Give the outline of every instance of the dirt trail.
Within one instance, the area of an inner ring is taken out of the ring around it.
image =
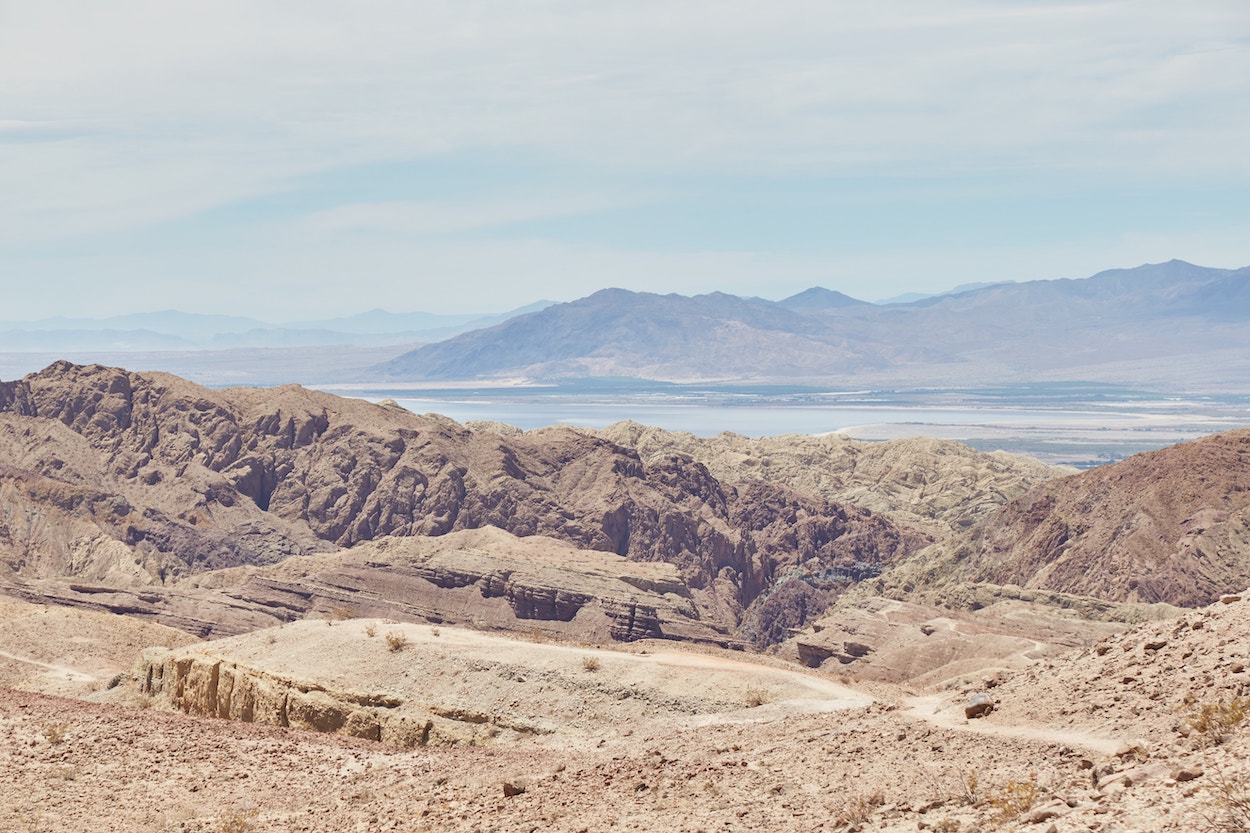
[[[565,645],[558,643],[529,643],[461,628],[443,628],[433,642],[425,633],[408,631],[415,639],[430,645],[444,646],[454,644],[492,650],[503,650],[514,654],[528,644],[540,652],[565,653],[581,656],[593,655],[606,659],[642,664],[738,673],[790,683],[811,691],[819,700],[833,704],[825,710],[863,707],[874,701],[871,696],[838,683],[803,671],[702,653],[672,650],[639,653],[601,648]]]
[[[951,730],[1015,739],[1056,743],[1085,749],[1107,755],[1114,754],[1121,742],[1117,740],[1084,732],[1060,730],[1048,726],[1024,724],[1006,725],[997,724],[981,719],[971,721],[964,717],[960,708],[956,706],[944,706],[942,699],[936,695],[908,697],[904,701],[905,710],[902,714]]]
[[[88,683],[96,681],[96,677],[85,672],[63,665],[46,663],[24,657],[0,650],[0,656],[21,663],[36,666],[58,674],[64,675],[67,679],[76,682]]]

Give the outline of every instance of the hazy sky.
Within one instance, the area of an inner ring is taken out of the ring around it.
[[[1087,276],[1102,269],[1180,258],[1212,267],[1250,265],[1250,5],[1244,0],[1037,2],[1018,0],[407,0],[381,1],[0,0],[0,319],[105,314],[173,308],[284,320],[367,310],[500,311],[541,298],[566,301],[607,286],[689,294],[717,290],[778,299],[818,283],[868,300],[976,281]]]

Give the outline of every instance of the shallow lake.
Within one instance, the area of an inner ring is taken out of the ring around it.
[[[1163,397],[1135,394],[1117,398],[1105,396],[1021,395],[1019,391],[986,393],[912,391],[877,394],[871,392],[783,395],[667,394],[640,393],[564,395],[557,392],[477,390],[414,395],[393,391],[356,391],[351,394],[375,401],[389,397],[415,413],[440,413],[462,423],[477,420],[500,421],[524,430],[559,424],[600,428],[624,420],[708,437],[726,431],[752,436],[838,432],[862,440],[882,440],[914,436],[930,436],[961,441],[981,450],[999,449],[1031,455],[1049,462],[1087,467],[1232,428],[1250,427],[1250,403],[1238,397],[1220,399]]]

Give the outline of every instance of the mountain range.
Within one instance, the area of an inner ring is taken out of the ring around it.
[[[988,284],[900,303],[871,303],[819,286],[777,301],[716,292],[692,297],[609,288],[567,303],[538,302],[500,315],[446,315],[374,311],[346,317],[272,324],[241,316],[203,315],[172,311],[90,319],[53,318],[35,322],[0,322],[0,373],[12,378],[60,359],[160,368],[209,384],[343,384],[548,382],[581,379],[636,379],[669,383],[822,385],[854,383],[882,387],[976,386],[1074,381],[1142,386],[1163,391],[1241,392],[1250,388],[1250,355],[1244,334],[1250,314],[1250,268],[1216,269],[1177,261],[1103,272],[1088,278]]]
[[[213,350],[334,345],[376,346],[385,345],[408,345],[447,338],[464,331],[491,326],[515,315],[536,311],[551,302],[538,301],[516,310],[498,314],[440,314],[423,312],[395,313],[380,309],[338,318],[272,323],[244,316],[202,314],[171,310],[96,318],[56,317],[32,321],[0,321],[0,351],[19,352],[75,351],[86,350],[131,352]]]
[[[1103,272],[1089,278],[998,284],[902,304],[874,305],[818,286],[778,302],[715,293],[690,297],[610,289],[418,348],[374,368],[375,373],[391,380],[547,380],[586,377],[632,377],[669,381],[829,383],[850,378],[870,383],[923,385],[1082,380],[1178,387],[1244,387],[1250,380],[1250,355],[1244,333],[1250,314],[1250,267],[1234,270],[1205,268],[1175,260],[1167,263]]]

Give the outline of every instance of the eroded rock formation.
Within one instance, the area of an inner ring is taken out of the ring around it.
[[[523,434],[468,429],[448,419],[299,388],[208,390],[173,376],[60,363],[0,388],[0,485],[6,496],[0,548],[17,579],[69,577],[110,586],[170,585],[207,570],[270,563],[390,536],[432,536],[493,526],[519,536],[546,536],[634,560],[672,563],[704,617],[734,624],[780,573],[795,570],[813,573],[861,562],[885,566],[929,543],[926,536],[869,512],[775,484],[724,482],[685,454],[641,458],[635,450],[572,429],[552,428]],[[513,582],[506,590],[519,618],[563,618],[575,613],[579,598]],[[635,609],[625,620],[646,622],[648,613]]]
[[[1089,596],[1111,601],[1201,606],[1250,584],[1250,430],[1236,430],[1134,456],[1121,462],[1041,484],[984,519],[969,534],[934,545],[879,581],[883,593],[933,597],[961,583],[1016,585],[1024,589]]]

